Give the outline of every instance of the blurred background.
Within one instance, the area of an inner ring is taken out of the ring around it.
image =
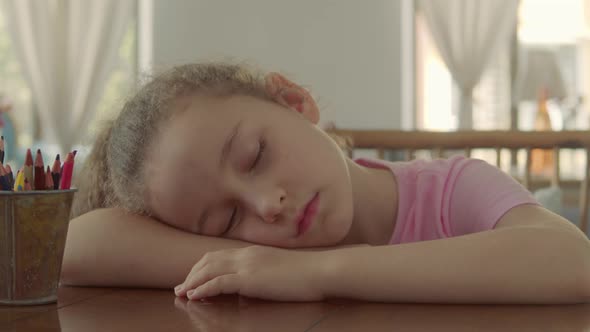
[[[78,149],[77,161],[82,162],[102,121],[116,116],[124,100],[150,73],[176,64],[217,59],[245,61],[267,70],[279,71],[309,89],[317,99],[322,110],[322,126],[333,125],[339,128],[452,131],[461,130],[589,130],[590,60],[590,0],[297,0],[77,0],[0,0],[0,132],[6,137],[6,160],[14,165],[22,165],[25,148],[42,148],[46,156]],[[584,152],[564,149],[560,153],[562,179],[580,179],[584,171]],[[495,158],[489,151],[474,151],[473,156],[487,160]],[[504,158],[503,169],[510,169],[509,158]]]

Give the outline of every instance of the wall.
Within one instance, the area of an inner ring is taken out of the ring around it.
[[[318,99],[323,112],[322,122],[333,120],[339,127],[356,128],[400,128],[402,101],[400,97],[402,91],[400,17],[403,1],[385,0],[360,1],[354,0],[253,0],[243,1],[221,0],[154,0],[153,5],[153,54],[151,58],[155,68],[194,61],[231,57],[240,60],[246,60],[269,70],[280,71],[295,81],[308,87]]]

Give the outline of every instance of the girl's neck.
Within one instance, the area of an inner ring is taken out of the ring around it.
[[[383,245],[388,243],[394,229],[397,215],[398,195],[397,184],[393,175],[389,169],[385,169],[369,168],[359,165],[347,157],[347,162],[353,190],[353,220],[348,234],[341,244],[347,244],[366,243],[372,245]]]

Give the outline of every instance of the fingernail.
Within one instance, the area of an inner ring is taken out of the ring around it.
[[[181,291],[183,287],[181,286],[183,285],[179,285],[175,287],[175,292],[177,293]]]
[[[196,291],[192,290],[188,292],[187,293],[188,296],[192,296],[195,292]]]

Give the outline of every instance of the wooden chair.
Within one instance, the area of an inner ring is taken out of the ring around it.
[[[583,149],[585,155],[583,179],[574,181],[574,185],[579,183],[579,197],[580,217],[578,227],[585,232],[588,224],[589,189],[590,131],[554,131],[536,132],[514,131],[473,131],[439,132],[388,130],[359,130],[333,129],[328,132],[341,137],[350,145],[349,156],[353,157],[355,149],[375,149],[379,158],[384,158],[384,152],[388,150],[405,151],[405,160],[413,159],[417,150],[431,150],[434,157],[441,157],[447,150],[463,150],[465,155],[470,156],[473,149],[496,149],[496,166],[501,167],[501,149],[509,149],[512,153],[510,158],[515,158],[517,150],[525,149],[526,156],[523,178],[514,177],[530,190],[532,185],[531,174],[531,153],[533,149],[552,149],[554,153],[552,172],[550,179],[551,184],[561,185],[565,183],[560,179],[560,149]]]

